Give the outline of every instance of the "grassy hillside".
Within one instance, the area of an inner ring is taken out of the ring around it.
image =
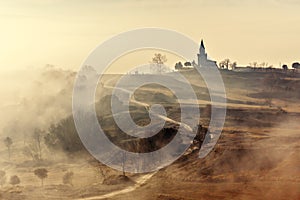
[[[9,135],[13,140],[11,159],[8,155],[8,150],[5,145],[0,145],[0,169],[6,173],[6,181],[0,189],[0,199],[74,199],[86,197],[93,197],[101,199],[158,199],[168,200],[217,199],[300,199],[300,193],[300,145],[299,125],[300,115],[300,74],[291,72],[243,72],[221,71],[226,88],[228,107],[225,125],[221,137],[213,151],[206,158],[198,159],[198,152],[210,121],[210,113],[211,109],[209,93],[203,80],[194,70],[181,72],[191,84],[198,98],[198,103],[201,113],[199,124],[201,128],[193,144],[186,154],[171,165],[153,174],[147,175],[126,174],[127,179],[122,176],[122,172],[118,172],[103,165],[90,156],[81,143],[76,132],[70,110],[72,82],[74,75],[63,72],[49,72],[43,75],[45,79],[49,81],[59,79],[65,84],[66,88],[60,88],[51,92],[52,99],[58,100],[54,103],[42,100],[49,94],[41,93],[40,103],[34,105],[28,104],[26,109],[21,109],[21,112],[28,112],[36,107],[43,107],[39,120],[45,122],[44,126],[38,125],[41,141],[41,147],[42,159],[36,159],[31,155],[38,152],[37,147],[37,141],[33,136],[35,123],[31,123],[28,129],[21,123],[15,130],[9,129],[12,133],[8,134],[2,133],[2,140]],[[140,139],[129,136],[122,132],[115,123],[111,111],[111,99],[122,107],[122,102],[111,94],[113,88],[121,75],[105,75],[101,81],[96,94],[96,108],[99,122],[112,142],[129,151],[148,152],[159,149],[170,142],[177,132],[178,124],[168,122],[158,134],[148,139]],[[180,105],[170,90],[162,86],[150,84],[139,88],[134,94],[134,99],[145,104],[163,104],[168,117],[176,121],[180,121]],[[130,114],[135,123],[143,126],[149,124],[150,120],[148,111],[144,106],[130,102]],[[33,171],[38,168],[45,168],[49,171],[44,187],[40,187],[40,179],[34,175]],[[54,120],[50,120],[49,113],[43,112],[50,104],[51,112],[56,109],[59,114],[62,105],[68,104],[68,108]],[[62,178],[69,171],[75,173],[71,184],[64,184]],[[14,175],[19,176],[21,183],[15,186],[9,184],[9,178]],[[168,76],[163,78],[180,88],[181,83]],[[143,79],[146,75],[132,75],[132,79]],[[24,142],[22,128],[28,131]],[[185,104],[189,104],[189,96],[182,100]],[[40,90],[45,92],[48,87],[39,86]],[[126,87],[131,88],[130,81]],[[15,127],[13,123],[7,127]],[[68,81],[62,81],[68,76]]]

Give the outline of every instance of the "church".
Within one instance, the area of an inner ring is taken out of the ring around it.
[[[199,50],[199,54],[197,54],[198,58],[198,67],[216,67],[217,69],[218,65],[217,67],[217,62],[212,60],[209,60],[206,52],[203,40],[201,40],[201,42]]]

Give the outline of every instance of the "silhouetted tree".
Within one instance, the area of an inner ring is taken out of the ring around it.
[[[21,181],[20,180],[18,176],[14,175],[15,176],[11,176],[10,181],[9,183],[14,186],[20,184]]]
[[[252,63],[254,68],[256,68],[258,64],[257,62],[254,62]]]
[[[288,67],[285,63],[282,67],[283,70],[288,70]]]
[[[34,173],[40,180],[41,178],[41,184],[43,187],[43,180],[48,177],[48,170],[44,168],[40,168],[35,170],[34,169]]]
[[[266,62],[262,62],[262,63],[258,65],[263,68],[264,68],[268,66],[268,63]]]
[[[186,62],[185,61],[184,66],[192,66],[191,62]]]
[[[156,53],[152,59],[152,62],[157,68],[158,73],[161,73],[162,71],[162,66],[166,61],[167,63],[167,59],[166,56],[159,53]]]
[[[292,68],[296,69],[300,69],[300,63],[296,62],[292,64]]]
[[[35,161],[42,160],[42,143],[44,132],[39,129],[35,129],[33,135],[32,133],[32,138],[31,142],[28,143],[23,149],[23,154],[30,157]]]
[[[183,66],[181,62],[179,62],[175,64],[175,69],[178,70],[182,69],[183,67]]]
[[[4,143],[5,145],[8,149],[8,154],[10,160],[11,154],[11,146],[13,143],[12,139],[9,137],[7,137],[4,139]]]
[[[230,65],[232,70],[235,70],[237,66],[237,62],[232,62],[234,63],[230,63],[232,64]]]

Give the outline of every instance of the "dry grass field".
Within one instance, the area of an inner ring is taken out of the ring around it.
[[[0,157],[0,170],[5,172],[6,180],[0,190],[0,199],[11,200],[63,200],[67,199],[166,200],[215,200],[219,199],[238,200],[300,200],[300,122],[300,74],[291,72],[235,72],[223,70],[221,73],[225,83],[227,98],[227,113],[225,125],[218,143],[210,154],[202,159],[198,159],[199,143],[193,144],[186,154],[169,166],[153,173],[145,174],[127,174],[123,176],[121,172],[109,168],[101,164],[88,154],[82,147],[73,151],[71,147],[55,146],[52,139],[50,145],[42,140],[42,159],[35,159],[23,151],[30,143],[31,139],[23,139],[23,131],[28,130],[20,125],[10,137],[14,140],[11,149],[11,159],[8,158],[8,150],[2,141],[8,136],[5,131],[1,134]],[[63,89],[50,93],[60,99],[51,110],[57,109],[57,113],[63,113],[51,121],[47,120],[52,114],[39,115],[45,118],[45,123],[39,123],[39,127],[43,127],[42,138],[53,131],[50,126],[60,124],[62,132],[72,135],[74,131],[74,125],[66,120],[71,114],[70,110],[72,82],[75,74],[69,74]],[[122,144],[122,140],[129,139],[122,135],[119,139],[114,139],[119,134],[109,109],[111,89],[119,78],[119,75],[105,75],[101,81],[105,87],[99,86],[96,96],[97,100],[96,108],[100,123],[115,143]],[[169,118],[180,121],[180,112],[178,103],[171,92],[164,87],[149,85],[145,85],[135,92],[135,99],[148,104],[159,103],[165,106]],[[204,128],[208,127],[210,119],[210,99],[204,81],[192,70],[181,72],[190,82],[197,95],[201,114],[199,122]],[[139,144],[139,150],[149,151],[153,148],[158,148],[169,142],[161,132],[155,145],[150,146],[148,141],[128,142],[123,147],[132,150],[132,144]],[[131,117],[139,124],[146,124],[150,121],[146,110],[141,106],[131,104]],[[48,170],[48,177],[44,179],[44,186],[41,186],[41,180],[33,173],[36,168],[44,168]],[[64,80],[66,76],[51,71],[48,81]],[[15,174],[20,178],[20,183],[15,185],[9,184],[9,178]],[[73,172],[72,182],[64,183],[63,177],[68,172]],[[43,95],[36,106],[51,106],[51,102],[44,104],[47,95]],[[77,142],[73,137],[66,137],[70,139],[61,145]],[[66,110],[61,111],[60,102],[69,106]],[[165,77],[173,84],[180,84],[170,77]],[[132,75],[132,78],[142,78],[147,75]],[[18,107],[19,112],[26,112],[23,108]]]

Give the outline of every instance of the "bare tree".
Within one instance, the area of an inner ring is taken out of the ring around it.
[[[237,66],[237,62],[234,62],[230,64],[232,70],[235,70]]]
[[[156,71],[159,73],[162,73],[162,66],[166,61],[167,63],[167,59],[166,56],[161,54],[162,53],[156,53],[152,59],[151,63],[153,64],[157,67]]]
[[[263,63],[259,64],[260,67],[264,68],[268,65],[267,64],[266,62],[261,62]]]
[[[6,137],[4,140],[4,142],[5,146],[8,148],[8,154],[10,160],[11,154],[11,147],[13,143],[12,139],[10,137]]]
[[[35,129],[33,135],[33,139],[35,142],[38,149],[38,159],[41,160],[42,160],[42,151],[41,147],[42,135],[42,131],[38,129]]]
[[[36,144],[34,143],[30,143],[26,145],[23,149],[23,154],[26,156],[31,157],[33,161],[38,161],[39,159],[39,150]]]
[[[255,69],[258,65],[258,63],[257,62],[253,62],[253,66]]]
[[[48,170],[44,168],[40,168],[35,170],[34,169],[34,173],[40,180],[41,178],[41,185],[43,188],[44,183],[43,182],[44,179],[48,177]]]
[[[35,161],[42,160],[42,141],[44,133],[44,132],[39,129],[35,129],[33,135],[32,133],[32,138],[31,142],[28,143],[23,149],[23,154],[26,156],[30,157]]]

